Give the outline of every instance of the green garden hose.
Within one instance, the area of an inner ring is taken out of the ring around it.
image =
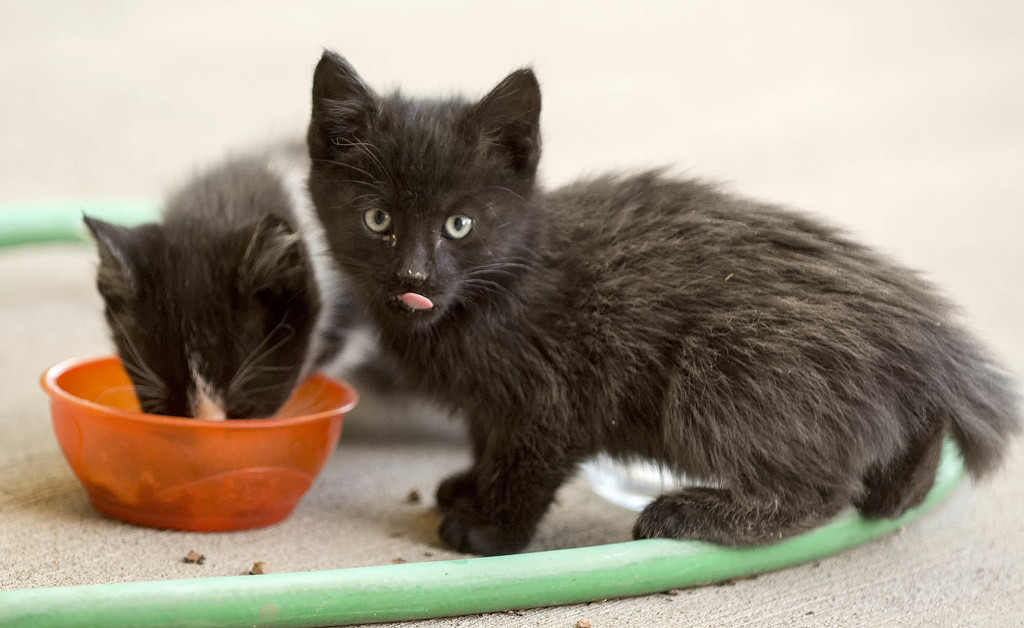
[[[828,556],[893,532],[934,507],[954,489],[965,473],[955,444],[947,441],[932,490],[922,504],[894,520],[867,520],[851,509],[814,531],[773,545],[742,549],[725,548],[701,542],[654,539],[598,546],[495,557],[389,565],[316,572],[91,585],[0,591],[0,626],[34,628],[196,626],[212,628],[238,626],[293,627],[330,626],[439,617],[573,603],[645,594],[732,579],[787,567]],[[43,206],[0,210],[0,246],[30,243],[78,241],[86,239],[80,227],[82,212],[118,222],[135,223],[155,217],[155,205],[127,204]]]
[[[136,202],[78,203],[64,202],[60,203],[41,203],[0,209],[0,247],[37,243],[87,241],[87,237],[82,218],[83,213],[109,221],[124,224],[136,224],[154,219],[158,216],[156,204]]]

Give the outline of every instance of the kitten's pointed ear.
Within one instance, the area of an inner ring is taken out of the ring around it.
[[[131,235],[131,229],[100,220],[83,214],[83,220],[96,242],[99,255],[99,264],[97,278],[97,286],[102,296],[109,302],[126,300],[134,293],[135,287],[134,271],[128,260],[127,243]]]
[[[511,73],[472,109],[471,115],[480,134],[481,142],[486,149],[500,151],[517,173],[527,176],[534,176],[540,155],[540,123],[541,101],[540,86],[532,70],[525,68]]]
[[[240,286],[245,291],[257,293],[266,292],[294,294],[304,289],[310,277],[303,244],[300,235],[282,218],[271,213],[242,233],[248,234],[248,241],[240,263],[238,279]]]
[[[373,100],[373,94],[345,58],[330,50],[325,50],[314,72],[313,89],[314,107],[317,100],[326,100],[342,102],[353,100],[368,101]]]
[[[376,97],[346,60],[341,56],[329,50],[325,50],[314,72],[312,92],[312,116],[308,136],[309,147],[313,158],[323,158],[331,147],[343,150],[347,143],[356,142],[368,123],[376,102]]]

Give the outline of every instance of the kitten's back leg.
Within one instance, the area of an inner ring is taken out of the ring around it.
[[[813,496],[789,497],[773,500],[718,488],[693,487],[659,497],[642,512],[633,529],[634,538],[658,538],[698,539],[725,545],[746,546],[773,542],[804,532],[824,523],[851,502],[850,495],[843,491],[831,492],[819,489]],[[863,479],[864,491],[852,501],[864,516],[876,518],[894,518],[922,502],[932,487],[941,455],[946,422],[936,421],[925,433],[913,440],[903,453],[887,463],[878,465],[868,470]]]
[[[633,529],[634,538],[669,538],[702,540],[729,546],[747,546],[774,542],[810,529],[824,522],[839,512],[849,501],[847,496],[821,494],[805,499],[772,500],[739,495],[727,489],[694,487],[674,493],[663,495],[646,507],[639,517]]]
[[[864,493],[853,503],[864,516],[875,518],[894,518],[900,516],[908,509],[922,502],[932,487],[942,452],[942,446],[946,423],[942,421],[936,421],[925,434],[914,440],[904,452],[886,464],[880,464],[868,470],[864,477]]]

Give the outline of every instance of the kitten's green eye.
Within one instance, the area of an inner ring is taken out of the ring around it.
[[[392,222],[392,218],[388,212],[379,208],[373,208],[364,212],[363,218],[366,226],[375,233],[383,233],[389,230]]]
[[[450,239],[461,239],[468,235],[472,229],[473,223],[472,218],[458,213],[447,218],[444,225],[444,232]]]

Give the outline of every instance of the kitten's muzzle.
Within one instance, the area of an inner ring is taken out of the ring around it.
[[[402,304],[407,311],[421,311],[432,310],[436,304],[423,293],[431,291],[426,285],[428,277],[428,273],[412,268],[405,268],[395,273],[400,285],[399,293],[394,297],[395,301]]]

